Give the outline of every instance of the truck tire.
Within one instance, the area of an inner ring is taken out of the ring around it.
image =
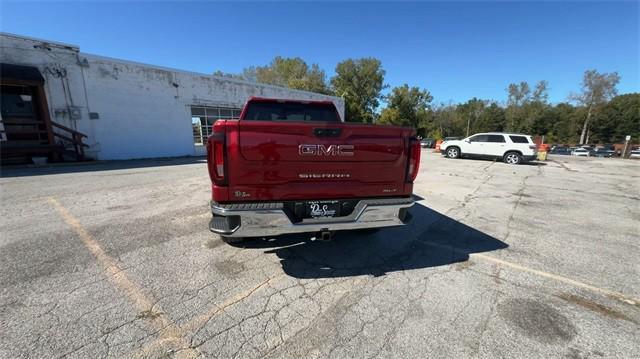
[[[453,146],[446,148],[446,157],[451,158],[459,158],[461,153],[459,148],[454,146]]]
[[[522,158],[519,153],[515,152],[511,151],[513,152],[508,152],[504,155],[503,160],[504,162],[508,164],[515,165],[519,164],[522,162]]]

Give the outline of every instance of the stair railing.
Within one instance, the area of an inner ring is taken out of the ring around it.
[[[73,149],[74,155],[78,161],[85,160],[84,148],[88,148],[89,146],[83,142],[82,138],[87,138],[88,136],[80,132],[75,130],[52,121],[51,120],[51,125],[56,128],[60,130],[64,131],[64,133],[53,131],[54,138],[58,138],[72,145]]]

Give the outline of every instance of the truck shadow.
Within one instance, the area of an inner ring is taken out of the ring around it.
[[[411,220],[407,225],[387,228],[371,234],[367,234],[350,231],[337,233],[333,240],[327,242],[319,241],[312,241],[309,234],[291,235],[249,241],[242,244],[243,248],[268,249],[265,253],[277,255],[285,273],[290,276],[303,279],[344,277],[366,275],[381,276],[391,272],[433,267],[467,261],[470,254],[497,250],[507,248],[507,244],[495,238],[417,203],[410,210]]]

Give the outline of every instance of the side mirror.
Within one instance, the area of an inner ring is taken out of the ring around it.
[[[467,143],[471,143],[472,142],[468,139],[463,140]]]

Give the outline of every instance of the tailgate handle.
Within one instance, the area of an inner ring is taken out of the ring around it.
[[[318,137],[336,137],[340,136],[341,130],[340,128],[315,128],[313,131],[315,136]]]

